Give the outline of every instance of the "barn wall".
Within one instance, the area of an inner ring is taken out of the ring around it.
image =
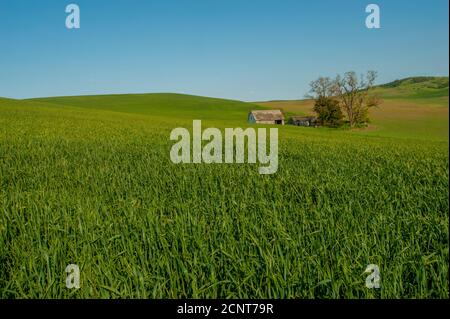
[[[252,112],[248,114],[248,119],[247,119],[249,123],[264,124],[272,125],[276,125],[276,121],[274,120],[257,120]],[[285,125],[285,120],[282,120],[282,124],[280,125]]]

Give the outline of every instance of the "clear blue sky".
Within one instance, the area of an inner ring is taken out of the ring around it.
[[[449,61],[448,0],[349,0],[318,0],[312,1],[286,0],[46,0],[0,0],[0,96],[16,98],[69,95],[117,93],[174,92],[246,100],[293,99],[302,98],[307,91],[309,82],[319,76],[330,76],[350,70],[361,72],[371,69],[379,71],[379,82],[386,82],[399,78],[418,75],[448,75]],[[68,30],[65,26],[65,6],[71,3],[79,4],[81,11],[81,30]],[[365,6],[370,3],[377,3],[381,9],[381,30],[365,28]]]

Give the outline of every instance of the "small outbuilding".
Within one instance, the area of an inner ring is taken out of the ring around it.
[[[309,116],[294,116],[290,119],[289,124],[290,124],[298,126],[313,127],[317,126],[317,118],[315,117]]]
[[[248,115],[248,122],[251,123],[261,124],[265,124],[284,125],[285,123],[285,119],[284,115],[281,110],[253,110],[255,111],[250,111]]]

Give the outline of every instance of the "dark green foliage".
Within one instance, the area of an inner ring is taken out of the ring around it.
[[[448,77],[430,77],[423,76],[419,77],[412,77],[394,81],[378,86],[381,88],[396,88],[396,87],[412,85],[421,83],[422,88],[430,88],[439,89],[448,88],[449,84],[449,80]]]
[[[317,116],[318,121],[320,125],[324,126],[333,127],[337,127],[343,124],[343,115],[338,101],[332,98],[323,97],[319,97],[316,101],[313,109]]]

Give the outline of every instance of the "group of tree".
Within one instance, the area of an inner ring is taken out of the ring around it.
[[[311,88],[309,97],[313,98],[315,102],[313,110],[317,115],[318,122],[323,126],[338,127],[346,123],[351,127],[355,127],[365,125],[369,120],[369,108],[380,105],[380,101],[377,96],[371,93],[377,74],[375,71],[370,71],[364,76],[359,77],[354,71],[345,73],[343,77],[338,75],[333,79],[326,77],[321,77],[310,83]]]

